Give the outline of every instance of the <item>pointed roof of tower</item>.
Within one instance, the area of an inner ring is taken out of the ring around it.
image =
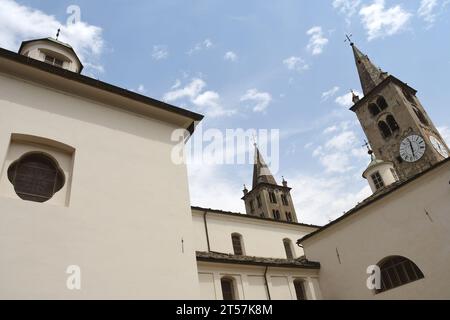
[[[388,77],[388,73],[383,71],[374,64],[371,61],[368,56],[364,54],[358,49],[354,43],[350,43],[354,54],[355,61],[357,68],[362,88],[364,95],[368,94],[368,93],[384,80]]]
[[[253,189],[260,183],[267,183],[277,185],[276,181],[269,169],[262,156],[257,146],[255,144],[255,158],[253,176]]]

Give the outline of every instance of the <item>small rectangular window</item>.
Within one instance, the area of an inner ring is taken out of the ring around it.
[[[304,283],[304,281],[299,279],[296,279],[294,282],[295,291],[296,291],[297,300],[307,300],[305,292]]]
[[[241,236],[237,234],[233,234],[232,236],[232,240],[233,250],[235,255],[243,255],[242,241],[242,237]]]
[[[59,59],[55,58],[54,61],[54,65],[59,67],[63,67],[63,61]]]
[[[254,211],[254,202],[252,199],[250,202],[250,209],[253,214]]]
[[[399,181],[399,178],[396,172],[392,167],[390,170],[393,176],[396,181]]]
[[[379,172],[375,172],[375,173],[371,175],[372,180],[377,190],[378,190],[384,187],[384,182]]]
[[[54,58],[48,55],[46,55],[45,58],[45,62],[50,64],[54,64],[53,63]]]
[[[63,61],[52,56],[48,55],[46,55],[45,58],[45,62],[52,65],[59,67],[63,67]]]

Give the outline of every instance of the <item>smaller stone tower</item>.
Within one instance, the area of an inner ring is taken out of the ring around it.
[[[283,177],[282,185],[278,185],[275,179],[269,169],[256,145],[255,146],[255,158],[253,176],[253,184],[251,192],[244,185],[244,197],[241,199],[245,201],[246,211],[248,215],[256,216],[291,222],[296,222],[298,221],[293,203],[287,181]]]
[[[376,193],[396,182],[400,180],[395,170],[394,165],[392,162],[385,161],[377,159],[372,150],[370,148],[368,154],[371,156],[371,161],[366,169],[363,173],[363,177],[367,180],[370,186],[373,193]]]

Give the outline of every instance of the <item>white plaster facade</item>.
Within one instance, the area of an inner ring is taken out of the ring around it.
[[[249,256],[266,257],[286,259],[286,252],[282,240],[287,239],[291,240],[295,259],[304,255],[303,249],[294,244],[301,237],[315,231],[319,227],[293,223],[287,223],[280,221],[265,219],[261,219],[245,215],[221,213],[209,209],[193,208],[192,213],[193,217],[195,240],[195,247],[197,251],[208,251],[204,218],[206,212],[207,227],[209,236],[210,251],[232,254],[233,250],[231,239],[231,234],[236,233],[242,235],[245,254]]]
[[[307,239],[302,241],[307,259],[321,262],[320,279],[321,291],[325,299],[450,299],[450,232],[450,161],[446,160],[437,167],[370,204],[351,215],[333,224]],[[424,278],[378,294],[366,287],[366,280],[370,276],[366,273],[368,266],[378,264],[383,258],[391,256],[403,256],[414,262],[424,274]],[[338,259],[336,249],[340,255]]]
[[[233,249],[231,235],[236,233],[242,236],[242,243],[245,256],[282,259],[288,259],[283,241],[287,239],[291,241],[294,258],[298,259],[304,255],[303,249],[295,245],[298,235],[306,235],[318,229],[317,227],[295,223],[263,219],[246,215],[229,213],[199,208],[192,208],[196,251],[207,252],[218,252],[226,254],[233,254]],[[198,266],[201,299],[222,299],[220,279],[226,277],[233,279],[237,290],[236,295],[238,299],[265,300],[269,299],[290,300],[296,300],[297,296],[294,287],[294,280],[298,279],[304,282],[303,288],[308,299],[315,300],[321,298],[320,288],[318,284],[319,269],[307,269],[295,267],[284,267],[242,264],[238,263],[223,263],[199,261]]]
[[[0,299],[32,298],[43,299],[57,298],[62,299],[132,298],[141,299],[198,299],[198,281],[189,198],[186,167],[172,163],[171,155],[175,142],[170,139],[174,128],[185,128],[195,120],[191,117],[153,106],[110,91],[95,88],[81,81],[74,81],[45,70],[46,65],[36,67],[10,58],[11,52],[5,52],[0,58],[0,153],[1,169],[0,192],[0,248],[1,256],[0,279]],[[5,176],[9,164],[22,154],[34,150],[44,151],[57,160],[69,179],[63,189],[50,202],[38,203],[20,200]],[[81,267],[82,290],[68,290],[66,270],[71,264]]]
[[[270,300],[297,300],[294,284],[294,280],[298,279],[303,281],[305,293],[308,300],[317,300],[322,298],[319,287],[317,270],[308,270],[293,268],[289,268],[269,267],[266,272],[266,267],[230,264],[199,262],[198,267],[200,287],[200,298],[207,300],[221,300],[223,299],[220,281],[222,277],[233,278],[236,285],[237,299],[242,300],[268,300],[270,295]]]

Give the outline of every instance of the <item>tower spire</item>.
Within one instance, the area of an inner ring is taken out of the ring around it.
[[[277,184],[275,179],[270,171],[261,154],[256,143],[255,144],[255,157],[253,175],[253,189],[260,183],[268,183],[276,185]]]
[[[352,41],[350,44],[352,48],[360,80],[362,88],[364,95],[368,94],[372,90],[385,79],[388,77],[388,73],[384,72],[374,64],[371,61],[367,55],[363,54]]]

